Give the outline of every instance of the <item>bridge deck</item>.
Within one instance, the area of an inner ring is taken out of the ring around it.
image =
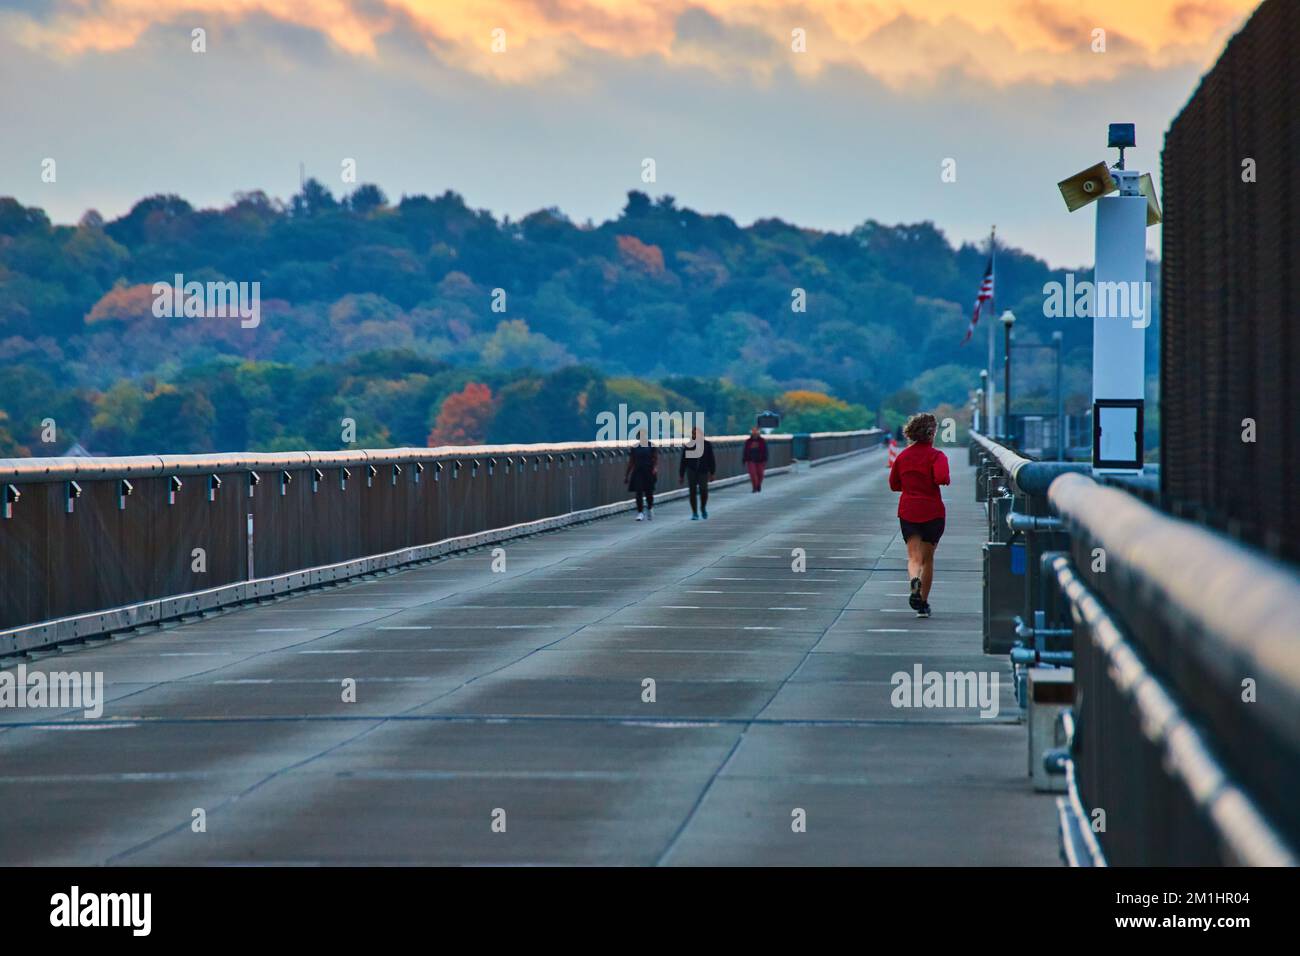
[[[917,620],[906,606],[905,557],[879,451],[770,480],[761,496],[739,486],[714,492],[710,521],[691,523],[685,502],[665,503],[651,525],[624,515],[504,544],[507,570],[493,573],[489,550],[44,659],[28,669],[103,671],[108,700],[100,722],[59,711],[0,709],[0,864],[187,864],[202,863],[1055,864],[1054,809],[1026,780],[1026,746],[1003,659],[980,653],[980,508],[972,502],[972,471],[956,467],[930,620]],[[1000,672],[1000,716],[982,720],[975,709],[894,709],[890,676],[918,664],[927,670]],[[807,571],[791,571],[793,548],[806,549]],[[793,809],[806,810],[807,832],[791,832]],[[642,679],[656,680],[656,703],[642,702]],[[506,810],[506,833],[490,829],[494,809]],[[355,703],[342,701],[344,678],[357,681]],[[194,809],[206,813],[206,833],[192,831]]]

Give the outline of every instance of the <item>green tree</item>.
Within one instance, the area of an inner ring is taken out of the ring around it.
[[[348,197],[348,204],[353,211],[362,214],[367,214],[388,205],[388,198],[377,185],[371,184],[362,184]]]
[[[164,384],[159,386],[145,401],[130,441],[132,452],[136,454],[172,454],[179,448],[191,453],[209,452],[213,450],[212,430],[215,418],[215,408],[204,393],[192,390],[182,391],[174,386]]]
[[[489,367],[505,369],[528,368],[547,371],[573,362],[573,358],[565,349],[542,334],[531,332],[527,323],[519,318],[500,322],[495,331],[483,344],[481,353],[482,361]]]

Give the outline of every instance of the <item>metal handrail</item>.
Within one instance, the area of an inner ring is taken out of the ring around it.
[[[78,478],[103,479],[172,475],[221,474],[323,465],[334,467],[426,463],[461,458],[567,454],[585,451],[625,451],[636,445],[636,440],[423,447],[272,453],[253,452],[188,455],[97,457],[76,458],[56,457],[0,459],[0,482],[26,483],[70,480]],[[851,438],[878,433],[879,428],[848,431],[811,433],[812,439]],[[716,447],[745,443],[749,435],[706,436]],[[689,446],[689,438],[651,440],[655,447],[672,450]],[[792,442],[795,436],[786,432],[763,436],[770,442]]]
[[[1053,480],[1061,474],[1085,472],[1092,470],[1089,462],[1049,462],[1026,459],[1011,449],[975,431],[971,431],[970,436],[977,444],[993,457],[1018,490],[1024,494],[1037,496],[1046,494]]]
[[[1051,563],[1063,593],[1070,599],[1080,625],[1087,627],[1108,662],[1108,678],[1134,709],[1140,730],[1161,754],[1170,775],[1180,783],[1190,801],[1207,817],[1232,861],[1247,866],[1295,866],[1300,862],[1251,798],[1232,779],[1202,735],[1161,680],[1148,669],[1120,625],[1082,580],[1067,557],[1059,554]],[[1079,800],[1073,776],[1069,783],[1075,803]]]
[[[635,446],[636,440],[458,446],[274,453],[247,452],[214,454],[72,458],[59,457],[0,459],[0,482],[28,483],[71,480],[77,478],[104,479],[172,475],[221,474],[324,465],[332,467],[424,463],[464,458],[533,455],[556,455],[582,451],[625,451]],[[715,446],[743,443],[749,435],[707,437]],[[674,449],[689,446],[689,438],[652,441],[657,448]],[[768,441],[785,442],[794,440],[791,434],[765,435]],[[824,433],[823,437],[839,436],[852,437],[869,432]]]
[[[1300,575],[1226,538],[1184,520],[1167,516],[1123,491],[1101,485],[1081,475],[1062,475],[1052,483],[1048,498],[1075,538],[1105,550],[1109,570],[1098,578],[1109,602],[1124,616],[1155,615],[1177,646],[1173,653],[1196,660],[1224,686],[1238,686],[1243,673],[1256,678],[1258,689],[1258,716],[1300,747],[1300,642],[1296,630],[1296,609],[1300,607]]]
[[[820,439],[839,437],[852,437],[883,433],[884,430],[877,428],[835,432],[825,432],[807,433],[809,438]],[[773,438],[789,437],[791,436],[773,435],[764,437]]]
[[[1135,716],[1137,732],[1146,737],[1166,775],[1198,810],[1228,859],[1256,863],[1295,862],[1296,813],[1289,808],[1300,744],[1300,642],[1293,622],[1300,603],[1300,575],[1212,531],[1168,515],[1133,494],[1149,491],[1149,477],[1121,483],[1089,476],[1090,464],[1034,462],[978,433],[972,438],[987,467],[1001,472],[1021,502],[1013,512],[991,508],[1031,550],[1043,535],[1062,537],[1043,556],[1047,577],[1059,586],[1076,623],[1090,632],[1086,642],[1076,629],[1072,660],[1085,697],[1076,700],[1094,736],[1123,718],[1105,701],[1122,700]],[[1129,774],[1155,773],[1125,749],[1118,755],[1093,753],[1075,767],[1094,799],[1141,801],[1132,791],[1163,784],[1125,782]],[[1179,852],[1159,826],[1155,836],[1135,837],[1130,829],[1115,837],[1110,847],[1122,859],[1167,859]],[[1047,620],[1059,620],[1063,609],[1042,594],[1034,604],[1032,579],[1027,584],[1029,609],[1045,608]],[[1033,647],[1012,650],[1012,660],[1038,659],[1036,620]],[[1255,697],[1242,698],[1245,677],[1254,679]]]

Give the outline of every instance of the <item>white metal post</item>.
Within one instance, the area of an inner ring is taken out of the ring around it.
[[[1150,324],[1150,299],[1146,282],[1145,242],[1147,199],[1138,192],[1138,174],[1134,171],[1115,171],[1121,194],[1098,199],[1097,206],[1093,311],[1093,397],[1094,435],[1100,427],[1100,435],[1094,440],[1094,472],[1137,473],[1142,472],[1142,419],[1145,384],[1145,327]]]

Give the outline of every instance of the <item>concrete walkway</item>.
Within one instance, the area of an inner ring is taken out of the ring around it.
[[[505,571],[494,571],[491,549],[44,659],[28,669],[102,671],[109,700],[98,722],[65,711],[0,708],[0,864],[472,864],[1056,864],[1053,800],[1029,789],[1025,742],[1004,659],[980,653],[980,545],[984,520],[959,448],[929,620],[917,620],[906,604],[905,557],[880,451],[769,480],[761,496],[739,486],[715,492],[708,522],[691,522],[685,501],[667,503],[650,525],[624,515],[504,544]],[[999,716],[981,719],[976,708],[894,708],[891,674],[924,670],[998,673]],[[806,554],[806,571],[792,571],[797,548]],[[346,679],[355,680],[355,702],[344,701]],[[654,702],[643,701],[645,679],[654,680]]]

